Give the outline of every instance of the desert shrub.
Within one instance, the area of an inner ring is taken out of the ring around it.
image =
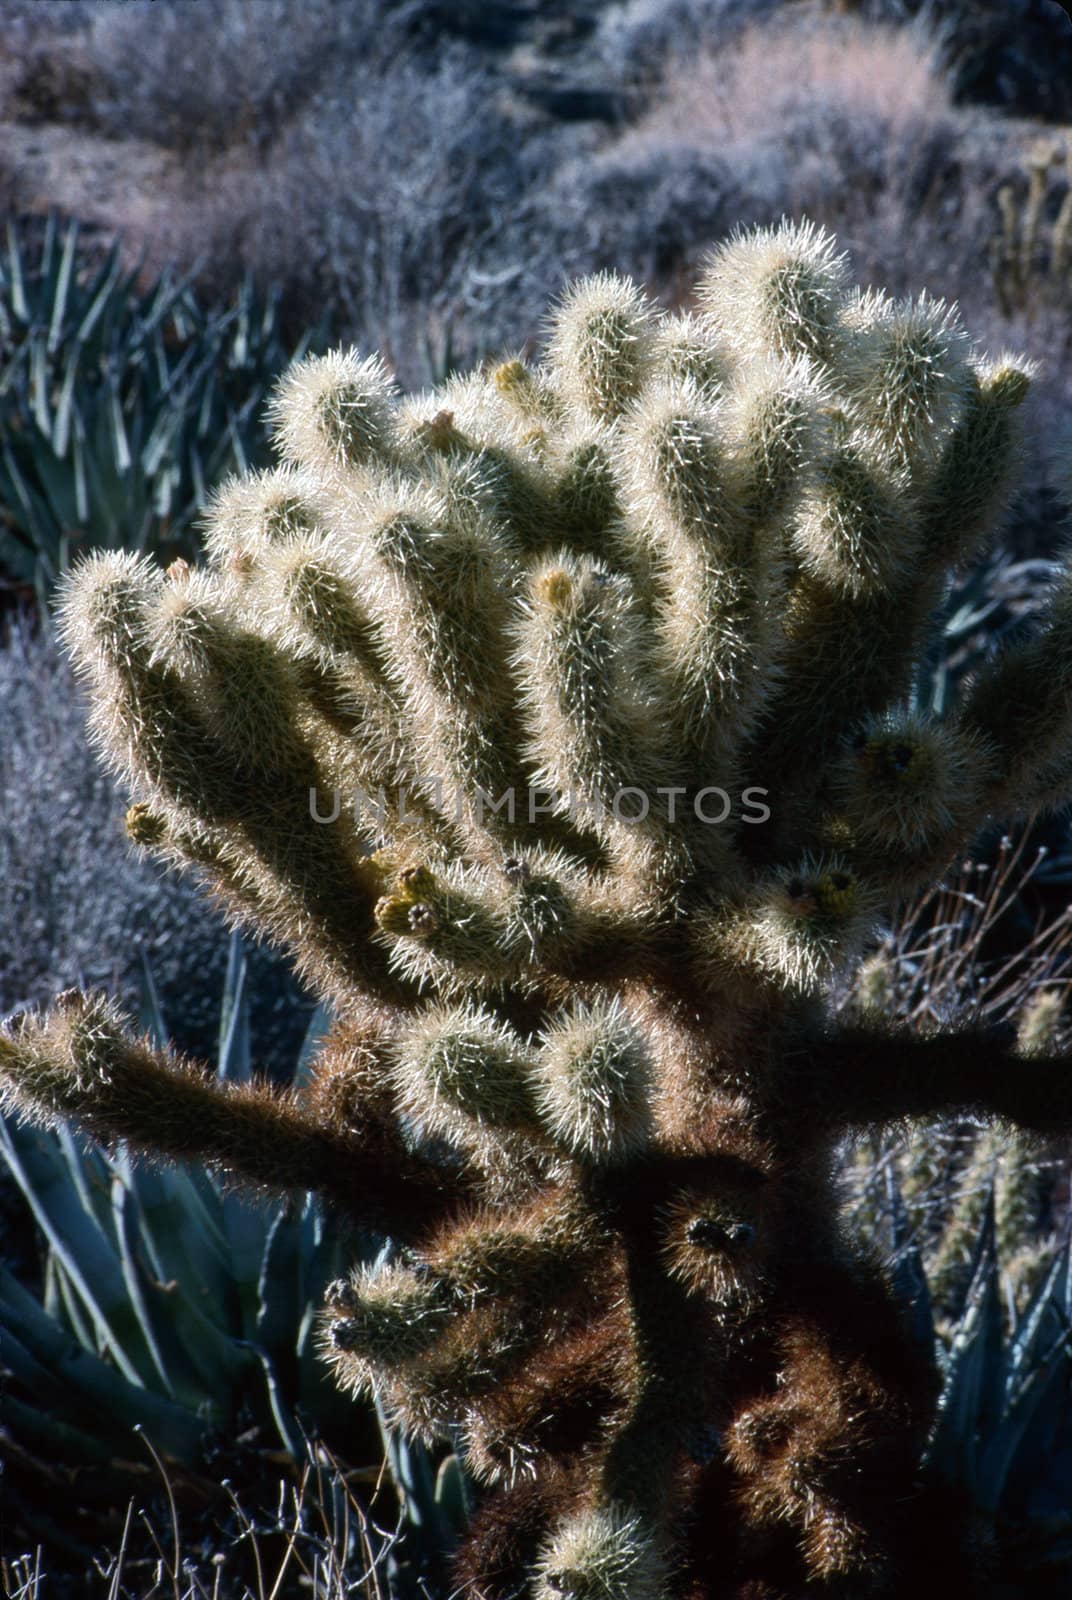
[[[1072,74],[1072,30],[1053,0],[839,0],[839,8],[872,18],[897,22],[918,18],[936,38],[951,74],[955,99],[997,106],[1020,115],[1041,116],[1064,122],[1068,113],[1067,85]]]
[[[668,67],[661,97],[616,147],[619,160],[641,154],[651,143],[668,153],[670,146],[712,154],[730,165],[741,188],[767,209],[838,208],[843,221],[857,221],[892,184],[927,194],[939,152],[947,152],[959,134],[948,88],[934,54],[918,34],[848,21],[790,21],[747,30],[726,50],[705,50]]]
[[[656,83],[669,60],[685,58],[696,50],[722,47],[745,26],[776,14],[781,0],[628,0],[604,9],[595,45],[608,71],[639,90]]]
[[[679,277],[687,273],[711,238],[723,236],[739,223],[750,221],[762,208],[738,180],[734,165],[717,150],[653,137],[633,141],[628,134],[602,150],[567,161],[555,173],[543,207],[542,252],[546,274],[552,256],[559,271],[566,260],[593,271],[616,264],[647,283],[671,293]]]
[[[419,58],[400,59],[391,72],[371,77],[358,86],[341,78],[332,92],[309,103],[282,132],[268,161],[237,164],[220,175],[207,220],[215,259],[239,258],[265,277],[286,283],[306,315],[327,299],[338,307],[354,339],[385,349],[405,382],[429,382],[445,362],[484,355],[513,323],[504,317],[542,186],[553,163],[553,135],[522,139],[516,113],[505,105],[494,78],[461,50],[445,52],[431,72]]]
[[[389,0],[366,0],[356,7],[343,0],[161,0],[128,0],[122,5],[95,6],[84,53],[99,86],[91,117],[98,130],[121,138],[140,137],[181,150],[202,145],[209,149],[249,141],[256,145],[267,142],[295,109],[318,96],[326,80],[346,66],[368,70],[370,58],[379,59],[392,38]]]

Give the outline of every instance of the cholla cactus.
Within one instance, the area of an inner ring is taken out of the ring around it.
[[[838,1229],[833,1152],[846,1131],[971,1107],[1042,1133],[1072,1124],[1072,1076],[1062,1058],[983,1029],[917,1036],[868,1013],[838,1024],[825,1002],[897,898],[931,881],[989,816],[1061,798],[1072,742],[1072,574],[1058,582],[1048,625],[982,673],[950,720],[929,722],[907,703],[949,569],[976,551],[1005,494],[1028,375],[1015,361],[979,359],[949,307],[851,291],[833,242],[810,226],[737,236],[711,258],[689,317],[661,314],[634,285],[605,274],[571,289],[556,310],[544,363],[518,361],[403,399],[380,364],[343,353],[294,368],[274,402],[282,467],[219,496],[203,571],[109,554],[84,561],[65,595],[64,629],[91,694],[96,739],[135,791],[130,833],[166,860],[193,864],[238,920],[284,944],[339,1017],[303,1095],[221,1084],[130,1035],[105,1000],[76,996],[0,1040],[8,1103],[166,1157],[201,1156],[255,1186],[309,1188],[397,1242],[392,1263],[334,1286],[324,1318],[323,1345],[344,1389],[373,1391],[403,1429],[458,1439],[485,1494],[458,1558],[458,1581],[491,1600],[523,1593],[590,1599],[900,1595],[910,1581],[970,1590],[985,1565],[986,1538],[955,1505],[931,1506],[914,1481],[937,1387],[877,1266],[854,1257]]]

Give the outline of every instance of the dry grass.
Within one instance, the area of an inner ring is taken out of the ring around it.
[[[842,117],[878,123],[889,136],[899,139],[952,110],[951,98],[934,43],[919,31],[830,18],[823,23],[785,24],[749,28],[732,44],[716,54],[706,53],[688,64],[680,63],[664,86],[661,101],[648,112],[636,133],[642,137],[704,140],[719,144],[750,145],[802,115]]]
[[[51,1600],[57,1593],[94,1592],[104,1600],[284,1600],[297,1594],[310,1594],[314,1600],[388,1600],[389,1576],[402,1553],[402,1521],[391,1529],[380,1525],[366,1496],[357,1494],[351,1477],[323,1447],[316,1447],[297,1482],[280,1481],[277,1505],[270,1511],[250,1512],[230,1483],[222,1485],[230,1508],[211,1533],[186,1521],[177,1503],[166,1465],[153,1451],[163,1491],[158,1510],[152,1515],[134,1499],[128,1505],[117,1547],[99,1556],[82,1581],[55,1563],[41,1546],[0,1562],[0,1593],[4,1600]]]
[[[843,18],[806,16],[748,29],[725,49],[670,66],[660,99],[616,147],[617,160],[637,159],[654,146],[669,163],[686,151],[700,151],[728,165],[760,216],[808,214],[834,228],[853,252],[858,271],[879,273],[896,292],[905,278],[918,282],[921,263],[914,249],[905,260],[905,224],[918,219],[932,229],[940,219],[942,181],[967,140],[971,119],[953,108],[950,91],[932,41],[917,28],[895,28]],[[962,238],[978,221],[969,211],[975,196],[959,192],[956,222]],[[898,252],[882,247],[881,234],[887,214],[898,223]]]
[[[842,1168],[846,1222],[869,1241],[920,1253],[940,1333],[948,1335],[959,1311],[986,1206],[993,1197],[1009,1327],[1013,1326],[1051,1258],[1056,1238],[1069,1217],[1072,1147],[1068,1138],[1039,1140],[1012,1129],[963,1117],[872,1135],[846,1147]],[[918,1031],[979,1020],[994,1028],[1012,1024],[1042,995],[1053,995],[1062,1009],[1056,1048],[1072,1048],[1072,905],[1067,904],[1067,860],[1055,886],[1046,885],[1051,853],[1023,829],[1017,836],[993,839],[982,859],[967,859],[954,866],[939,885],[908,906],[861,973],[857,989],[841,996],[841,1007],[877,1007]],[[904,1204],[903,1217],[895,1220],[894,1205]]]

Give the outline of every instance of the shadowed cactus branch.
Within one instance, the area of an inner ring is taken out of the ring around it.
[[[851,291],[844,259],[818,229],[785,225],[732,238],[711,257],[692,314],[668,314],[609,273],[571,289],[553,312],[545,361],[506,363],[403,400],[379,362],[345,351],[291,372],[273,410],[285,466],[220,493],[201,572],[98,557],[73,575],[65,600],[66,637],[89,686],[97,740],[134,790],[131,835],[169,861],[192,864],[241,921],[284,945],[340,1017],[301,1095],[228,1094],[128,1037],[93,1001],[5,1035],[0,1064],[13,1103],[170,1156],[199,1152],[257,1183],[314,1187],[405,1247],[331,1289],[323,1347],[343,1387],[370,1391],[401,1430],[460,1442],[482,1496],[457,1558],[457,1582],[488,1600],[557,1595],[582,1600],[789,1600],[807,1592],[854,1600],[946,1584],[985,1594],[987,1535],[952,1497],[917,1480],[939,1383],[882,1271],[853,1252],[838,1222],[837,1148],[844,1131],[965,1108],[1039,1132],[1072,1125],[1066,1062],[1052,1040],[1019,1054],[1014,1029],[912,1036],[879,1014],[839,1022],[833,1001],[900,898],[932,883],[987,818],[1056,794],[1072,764],[1063,689],[1070,671],[1063,577],[1047,625],[984,673],[943,722],[910,707],[950,568],[980,550],[1010,477],[1027,369],[978,357],[951,307]],[[1035,698],[1031,729],[1014,711]]]

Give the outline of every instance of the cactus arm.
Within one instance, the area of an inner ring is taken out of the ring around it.
[[[1033,370],[1019,360],[1005,359],[973,368],[964,413],[946,443],[928,487],[924,516],[924,548],[931,570],[941,571],[970,559],[1003,506],[1017,460],[1020,429],[1018,410],[1028,394]]]
[[[1003,814],[1020,809],[1040,776],[1066,756],[1072,743],[1072,570],[1066,568],[1059,577],[1042,625],[1029,639],[1006,650],[984,669],[969,690],[961,710],[962,725],[988,741],[998,757],[1001,779],[992,786],[987,798],[992,809]]]
[[[292,675],[286,662],[267,641],[255,637],[229,608],[223,587],[179,568],[166,578],[134,558],[103,553],[88,560],[68,586],[63,623],[75,662],[93,694],[93,735],[116,768],[151,800],[162,821],[157,830],[182,854],[186,837],[212,835],[211,865],[199,851],[192,857],[260,932],[299,951],[304,971],[328,994],[345,1002],[363,988],[400,1001],[405,989],[387,972],[384,954],[371,938],[379,876],[343,818],[327,825],[314,820],[309,797],[326,788],[298,724]]]
[[[813,1048],[805,1070],[816,1113],[839,1128],[971,1112],[1000,1116],[1038,1135],[1067,1131],[1072,1125],[1072,1058],[1059,1054],[1032,1055],[1028,1060],[1018,1053],[1015,1037],[979,1027],[919,1036],[894,1029],[847,1028]]]
[[[433,1169],[416,1159],[372,1117],[363,1126],[352,1117],[346,1127],[311,1118],[295,1097],[264,1084],[220,1083],[170,1050],[159,1050],[127,1033],[116,1007],[103,998],[71,994],[45,1020],[29,1017],[0,1035],[0,1104],[46,1124],[72,1118],[97,1139],[127,1141],[133,1148],[165,1161],[199,1158],[242,1183],[266,1191],[316,1190],[367,1228],[388,1228],[399,1238],[427,1225],[446,1204],[446,1190]],[[451,1196],[458,1193],[457,1178],[451,1175]]]
[[[1021,807],[1025,814],[1054,812],[1062,810],[1072,804],[1072,747],[1060,757],[1037,769],[1021,797]]]

